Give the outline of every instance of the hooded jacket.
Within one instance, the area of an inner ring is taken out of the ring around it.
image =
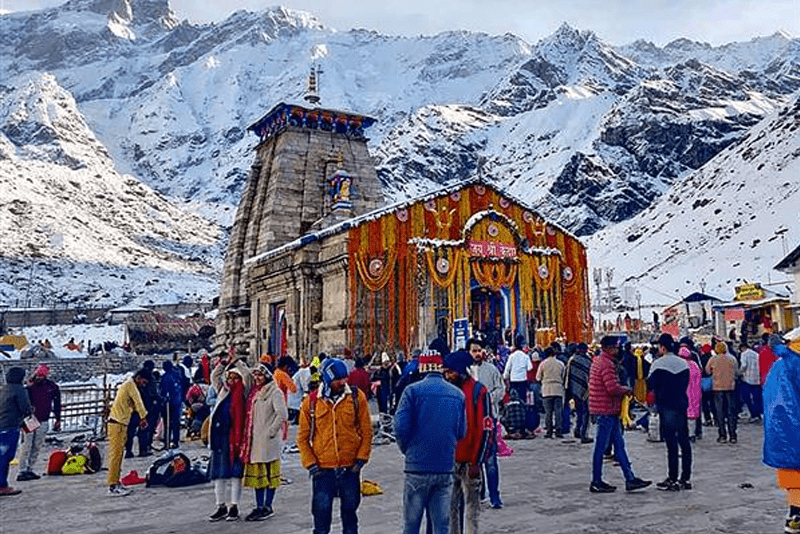
[[[344,387],[346,391],[335,400],[327,398],[322,394],[322,383],[317,391],[314,412],[314,435],[311,443],[311,394],[302,401],[299,418],[299,427],[297,435],[297,445],[303,467],[307,469],[314,465],[324,469],[329,469],[353,466],[357,460],[365,464],[370,458],[372,442],[372,427],[367,400],[363,392],[357,389],[358,417],[356,421],[356,409],[350,385]]]
[[[28,393],[22,384],[25,374],[25,369],[18,367],[13,367],[6,372],[6,384],[0,387],[0,430],[17,429],[21,427],[24,418],[33,412]]]
[[[800,433],[800,355],[783,345],[778,345],[773,348],[773,352],[779,359],[773,363],[763,391],[764,411],[764,431],[763,462],[773,468],[800,470],[800,442],[797,438]]]

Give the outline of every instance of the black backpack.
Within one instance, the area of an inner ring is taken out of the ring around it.
[[[192,466],[191,461],[186,455],[179,451],[175,450],[171,450],[166,452],[156,459],[148,470],[146,486],[153,486],[168,485],[169,480],[176,477],[180,477],[182,473],[190,471]]]

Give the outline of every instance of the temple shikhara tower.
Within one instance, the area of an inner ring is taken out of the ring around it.
[[[402,203],[385,206],[373,162],[368,152],[365,131],[376,120],[362,115],[317,107],[279,104],[248,128],[260,138],[248,182],[238,209],[223,270],[216,343],[219,348],[235,345],[238,352],[255,358],[264,353],[308,358],[321,351],[336,352],[348,347],[359,353],[411,351],[439,335],[455,347],[476,329],[493,336],[515,331],[540,344],[560,337],[570,341],[591,340],[586,249],[574,235],[546,221],[520,199],[516,199],[477,177]],[[312,76],[309,103],[319,104]]]

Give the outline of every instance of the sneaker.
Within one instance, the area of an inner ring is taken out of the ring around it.
[[[727,441],[727,437],[725,436],[720,436],[717,438],[717,442],[720,443],[726,443]]]
[[[686,480],[679,482],[680,488],[683,490],[690,490],[692,489],[692,485],[690,481]]]
[[[657,484],[657,489],[664,491],[676,492],[681,490],[681,485],[676,481],[670,480],[672,479],[668,479],[658,485]]]
[[[264,509],[259,508],[255,508],[245,517],[245,521],[248,522],[255,521],[259,521],[265,519],[265,513]]]
[[[647,481],[641,479],[637,477],[630,480],[626,482],[626,491],[630,492],[645,488],[651,485],[652,481]]]
[[[587,444],[595,442],[593,438],[583,437],[585,438],[581,438],[581,444]]]
[[[266,506],[264,510],[264,512],[263,519],[267,519],[275,514],[274,509],[270,506]]]
[[[5,487],[0,488],[0,496],[9,496],[16,495],[21,493],[21,490],[12,488],[12,487],[7,486]]]
[[[661,489],[662,489],[666,488],[675,483],[676,482],[669,478],[666,478],[664,481],[656,483],[656,488]]]
[[[616,491],[616,487],[601,481],[598,482],[591,482],[589,490],[593,493],[610,493]]]
[[[115,484],[110,486],[109,487],[108,492],[109,496],[114,497],[127,496],[132,492],[120,484]]]
[[[734,444],[738,443],[737,442],[737,438],[736,437],[732,437],[729,439],[729,443]]]
[[[794,515],[786,519],[784,533],[787,534],[800,534],[800,515]]]
[[[227,517],[228,511],[226,505],[219,505],[219,506],[215,513],[209,516],[209,521],[216,522],[224,519]]]
[[[494,509],[502,509],[503,507],[503,503],[499,501],[495,503],[493,503],[491,504],[491,508]]]
[[[232,505],[228,511],[227,515],[225,519],[227,521],[235,521],[239,520],[239,515],[238,506],[236,505]]]

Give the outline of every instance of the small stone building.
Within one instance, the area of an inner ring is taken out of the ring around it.
[[[236,345],[239,352],[284,354],[309,358],[320,351],[335,352],[349,347],[360,353],[408,351],[425,345],[438,334],[453,344],[478,329],[488,333],[517,332],[542,345],[560,337],[570,341],[591,340],[586,249],[575,236],[545,220],[521,201],[476,178],[405,202],[385,207],[373,163],[368,154],[364,130],[374,121],[370,118],[343,112],[280,104],[249,128],[261,138],[247,187],[238,211],[225,263],[217,325],[217,347]]]

